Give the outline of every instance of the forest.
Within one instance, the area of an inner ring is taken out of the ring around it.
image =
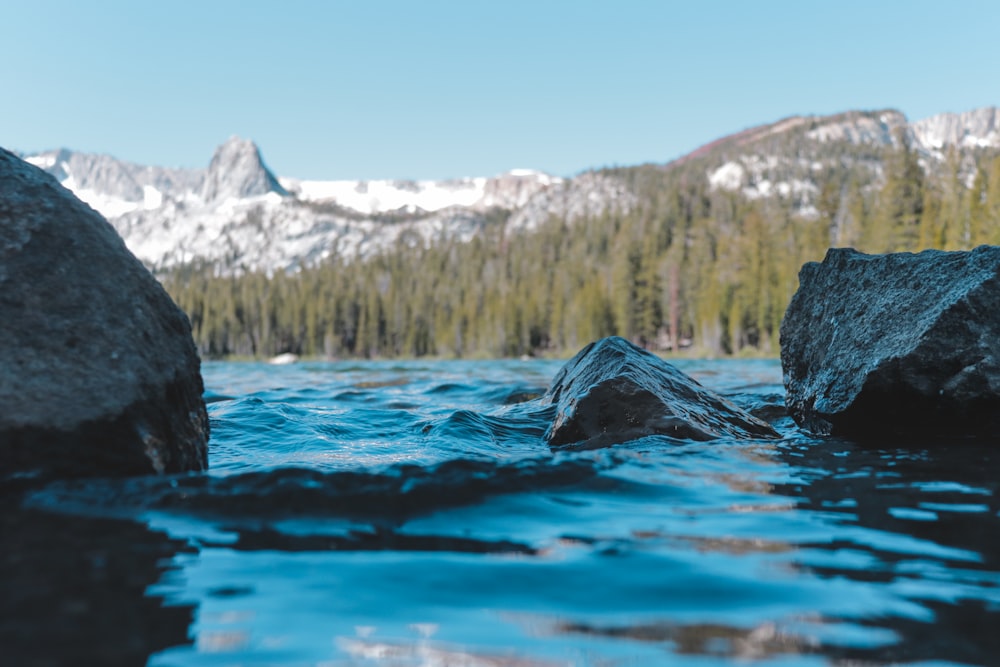
[[[617,334],[649,349],[698,356],[777,355],[781,317],[796,288],[798,270],[804,262],[821,260],[829,247],[851,247],[871,253],[936,249],[955,250],[1000,243],[1000,156],[995,152],[952,153],[936,169],[924,169],[916,152],[904,142],[873,155],[830,160],[813,176],[816,195],[808,215],[781,196],[753,198],[709,186],[704,160],[672,166],[648,165],[604,170],[627,183],[640,202],[630,210],[571,220],[552,218],[533,231],[506,233],[509,211],[495,210],[473,241],[399,246],[365,259],[336,259],[291,273],[234,272],[226,276],[210,265],[188,265],[157,276],[190,319],[196,343],[205,359],[237,356],[263,358],[286,352],[313,357],[337,358],[566,356],[599,337]]]

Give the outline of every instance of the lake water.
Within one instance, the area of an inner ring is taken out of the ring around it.
[[[594,665],[719,665],[1000,664],[1000,464],[994,443],[915,442],[884,448],[802,435],[782,413],[781,369],[777,361],[679,361],[678,366],[707,386],[770,419],[784,436],[780,441],[679,442],[656,436],[593,451],[552,453],[541,439],[552,413],[525,400],[543,392],[561,361],[489,361],[262,364],[204,363],[212,431],[209,474],[171,478],[57,483],[29,494],[21,511],[7,517],[6,584],[20,604],[9,603],[3,618],[21,618],[22,630],[0,635],[5,654],[35,664],[489,666]]]

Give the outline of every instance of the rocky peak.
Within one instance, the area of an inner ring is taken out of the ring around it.
[[[996,107],[987,107],[959,114],[951,113],[939,114],[912,124],[913,131],[920,144],[931,150],[939,150],[948,146],[967,148],[1000,147],[1000,110]]]
[[[515,169],[487,180],[483,189],[483,196],[480,202],[481,207],[486,208],[495,206],[510,209],[517,209],[523,207],[533,196],[554,184],[562,182],[562,179],[538,171],[523,169]]]
[[[228,198],[246,198],[274,192],[282,196],[287,196],[288,192],[281,186],[277,179],[264,163],[258,147],[252,141],[233,136],[215,150],[202,189],[202,196],[206,202],[222,201]]]
[[[856,145],[891,146],[896,144],[898,133],[908,131],[907,119],[901,112],[890,109],[880,111],[868,112],[854,111],[816,119],[814,127],[807,132],[807,138],[823,143],[832,142],[844,142]]]

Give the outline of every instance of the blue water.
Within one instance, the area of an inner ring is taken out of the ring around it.
[[[162,561],[143,595],[162,609],[183,611],[187,634],[149,656],[149,665],[380,665],[404,666],[652,665],[1000,664],[1000,463],[991,443],[915,442],[883,448],[803,435],[782,413],[781,370],[776,360],[680,361],[676,365],[706,385],[772,421],[784,437],[778,441],[718,441],[689,443],[653,436],[595,451],[552,453],[541,438],[552,412],[527,400],[543,392],[561,361],[491,361],[263,364],[204,363],[212,431],[209,474],[150,480],[59,483],[35,495],[33,503],[78,516],[128,518],[182,546]]]

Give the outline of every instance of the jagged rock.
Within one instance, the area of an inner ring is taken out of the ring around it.
[[[289,195],[264,163],[257,146],[251,141],[234,136],[218,147],[213,156],[203,185],[202,196],[206,202],[220,201],[230,198],[238,199],[266,194],[272,192],[284,196]]]
[[[208,429],[200,367],[187,319],[153,277],[127,249],[110,224],[45,173],[0,148],[0,434],[0,479],[28,475],[109,475],[174,472],[206,469]]]
[[[1000,107],[986,107],[958,114],[952,113],[944,113],[913,123],[912,128],[919,145],[930,150],[939,150],[949,146],[966,147],[1000,147]]]
[[[800,273],[800,286],[787,309],[781,328],[781,354],[787,405],[796,423],[815,433],[863,437],[967,435],[996,436],[1000,434],[1000,247],[983,246],[969,252],[926,251],[916,254],[865,255],[850,249],[830,249],[822,263],[805,264]]]
[[[609,337],[588,345],[562,368],[541,400],[556,405],[556,417],[544,437],[550,446],[599,447],[655,434],[700,441],[723,437],[738,438],[774,438],[778,434],[768,425],[700,384],[665,361],[618,337]]]
[[[147,190],[152,189],[162,196],[184,199],[187,193],[202,188],[205,175],[205,169],[173,169],[154,166],[143,166],[123,161],[107,155],[93,154],[60,149],[27,156],[26,161],[46,171],[105,216],[120,215],[122,211],[131,211],[127,203],[133,203],[138,210],[142,210],[148,199]]]

